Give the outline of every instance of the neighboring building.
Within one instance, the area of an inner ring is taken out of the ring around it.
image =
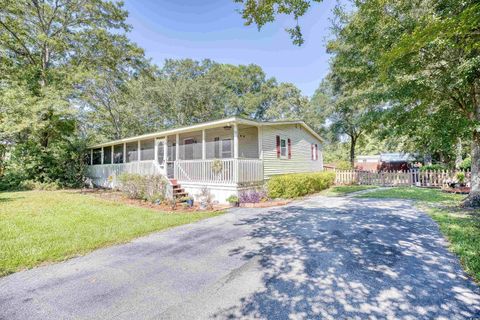
[[[118,184],[116,177],[123,172],[146,174],[159,174],[167,177],[174,191],[178,193],[185,192],[194,197],[198,195],[203,187],[207,187],[218,202],[223,203],[227,197],[242,190],[263,184],[264,180],[273,175],[279,174],[321,171],[323,166],[320,136],[302,121],[259,122],[235,117],[224,119],[110,142],[91,146],[90,151],[88,175],[96,185],[104,187],[114,187]]]
[[[395,171],[404,170],[408,170],[410,167],[410,163],[412,159],[411,155],[402,153],[383,153],[379,155],[362,155],[356,157],[355,165],[355,169],[359,170],[374,171],[386,171],[391,170]]]

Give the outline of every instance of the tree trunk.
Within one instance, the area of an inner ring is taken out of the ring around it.
[[[456,152],[455,167],[457,170],[460,169],[460,166],[463,160],[462,157],[463,150],[462,149],[462,142],[461,138],[459,138],[457,139]]]
[[[480,132],[474,129],[473,134],[472,144],[471,159],[472,159],[471,166],[471,190],[466,202],[468,202],[469,206],[476,206],[480,205],[480,177],[479,173],[480,165]]]
[[[355,155],[356,139],[357,141],[356,137],[352,136],[351,135],[350,152],[350,163],[352,168],[355,168]]]

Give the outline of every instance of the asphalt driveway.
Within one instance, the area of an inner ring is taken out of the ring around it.
[[[0,279],[0,319],[198,319],[217,318],[310,319],[314,318],[337,319],[429,319],[433,318],[459,319],[480,317],[480,290],[464,274],[457,259],[449,253],[436,225],[426,214],[419,212],[405,201],[315,197],[286,207],[269,209],[239,209],[223,215],[141,238],[130,243],[99,250],[83,257],[14,274]]]

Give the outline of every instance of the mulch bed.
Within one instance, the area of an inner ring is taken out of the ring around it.
[[[93,188],[95,189],[84,189],[74,191],[84,194],[89,194],[104,199],[129,205],[153,209],[160,211],[188,212],[205,211],[200,209],[199,204],[195,203],[193,207],[185,207],[182,203],[178,203],[174,210],[170,205],[162,203],[163,204],[156,204],[143,200],[127,198],[122,192],[109,189]],[[272,200],[256,203],[244,203],[240,204],[240,207],[249,208],[264,208],[282,206],[290,203],[292,200],[279,199],[281,200]],[[218,211],[227,209],[233,207],[229,205],[215,204],[212,211]]]
[[[197,203],[192,207],[187,207],[180,203],[177,204],[176,208],[172,209],[170,205],[162,203],[160,204],[155,204],[148,201],[137,199],[131,199],[125,196],[122,192],[108,189],[81,189],[80,193],[84,194],[88,194],[104,199],[129,205],[140,207],[153,209],[158,211],[167,212],[173,212],[184,213],[202,211],[206,211],[201,209]],[[223,210],[230,207],[227,205],[220,205],[218,204],[213,206],[213,209],[208,211],[218,211]]]
[[[470,192],[470,187],[458,187],[454,188],[443,188],[442,191],[450,193],[461,194],[469,194]]]
[[[278,206],[282,206],[287,204],[291,202],[293,200],[268,200],[270,201],[266,201],[257,203],[244,203],[240,204],[240,207],[251,208],[265,208]]]

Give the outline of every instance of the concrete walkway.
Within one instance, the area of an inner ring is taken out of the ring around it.
[[[148,236],[126,244],[98,250],[86,256],[0,278],[0,319],[227,319],[231,318],[300,319],[324,318],[329,319],[464,319],[480,317],[480,290],[463,272],[457,259],[449,253],[436,225],[426,214],[419,212],[406,201],[315,197],[306,201],[272,209],[238,209],[224,215]]]

